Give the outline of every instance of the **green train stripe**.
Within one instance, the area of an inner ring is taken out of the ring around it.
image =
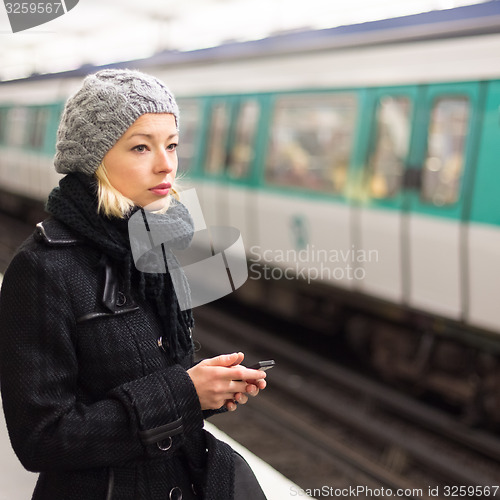
[[[193,145],[194,154],[189,170],[190,177],[220,184],[241,185],[280,196],[319,200],[407,213],[500,226],[500,198],[497,194],[500,178],[500,81],[484,82],[464,82],[372,88],[338,89],[306,89],[298,91],[272,92],[238,95],[201,96],[184,99],[199,106],[200,113]],[[441,206],[423,200],[420,191],[410,184],[405,185],[391,197],[375,198],[368,188],[367,173],[370,155],[374,145],[378,106],[385,97],[408,99],[411,104],[411,137],[407,157],[404,162],[406,170],[413,169],[416,173],[421,172],[426,158],[429,127],[434,105],[440,99],[454,97],[466,99],[469,107],[463,170],[456,202]],[[287,186],[266,183],[265,172],[269,152],[272,125],[277,102],[282,98],[327,98],[341,94],[353,95],[358,103],[346,184],[343,191],[337,194],[309,189],[304,186]],[[247,178],[232,179],[224,169],[215,175],[206,174],[203,170],[210,139],[211,111],[214,103],[223,102],[228,105],[231,126],[229,144],[234,145],[236,117],[239,107],[246,99],[259,103],[260,112],[255,135],[254,154]],[[29,112],[25,133],[28,138],[19,141],[19,148],[25,153],[36,153],[48,158],[55,154],[56,132],[63,102],[44,105],[16,106]],[[7,147],[12,150],[12,144],[6,144],[9,133],[6,118],[15,106],[1,105],[0,110],[0,149]],[[35,136],[37,115],[46,122],[42,137]],[[182,113],[183,99],[179,99]]]

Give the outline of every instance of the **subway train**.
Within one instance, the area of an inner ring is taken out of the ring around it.
[[[237,227],[241,231],[247,253],[249,275],[246,284],[233,295],[239,300],[278,314],[298,324],[344,338],[360,359],[383,379],[420,394],[437,396],[470,424],[497,427],[500,422],[500,136],[500,2],[492,1],[470,6],[322,30],[281,33],[262,40],[226,43],[220,46],[186,52],[166,51],[146,59],[118,63],[110,66],[136,68],[159,76],[175,92],[181,108],[179,158],[182,182],[197,189],[207,223]],[[87,66],[71,71],[0,82],[0,208],[35,220],[48,193],[59,179],[52,166],[57,124],[65,99],[79,86],[84,75],[101,68]]]

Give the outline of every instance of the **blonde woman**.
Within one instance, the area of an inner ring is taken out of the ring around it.
[[[173,198],[176,173],[179,113],[175,99],[163,83],[151,76],[128,70],[104,70],[86,78],[81,88],[67,101],[59,128],[55,165],[58,172],[66,174],[49,198],[46,208],[50,215],[18,251],[4,277],[0,301],[0,377],[4,411],[13,448],[26,469],[41,472],[33,497],[37,500],[186,499],[224,500],[265,498],[250,468],[232,449],[203,430],[203,419],[217,411],[232,410],[265,387],[264,373],[242,367],[243,353],[225,354],[193,365],[192,312],[180,310],[168,273],[140,273],[132,259],[128,231],[130,216],[139,210],[154,208],[154,217],[147,222],[167,228],[175,245],[183,247],[189,244],[193,231],[191,219],[185,207]]]

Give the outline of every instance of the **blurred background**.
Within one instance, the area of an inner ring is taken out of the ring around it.
[[[354,0],[348,3],[337,0],[312,0],[305,2],[290,0],[187,0],[182,2],[169,0],[150,0],[143,2],[128,0],[110,0],[104,3],[97,0],[81,0],[76,7],[63,16],[48,23],[12,36],[6,10],[0,8],[0,30],[2,34],[0,78],[4,80],[27,76],[32,73],[46,73],[73,69],[85,64],[97,65],[146,57],[164,50],[190,50],[214,46],[229,41],[255,40],[286,31],[328,28],[345,25],[477,3],[482,0],[408,0],[404,2],[393,0]]]
[[[135,68],[158,76],[175,92],[181,111],[178,154],[183,186],[196,188],[207,224],[239,228],[247,251],[248,279],[244,285],[220,301],[196,309],[195,341],[199,358],[241,349],[249,363],[273,357],[277,362],[263,394],[233,414],[213,417],[212,422],[294,482],[284,489],[263,471],[261,478],[277,500],[299,496],[300,488],[314,497],[325,496],[321,486],[388,488],[406,498],[498,496],[500,469],[500,196],[500,1],[456,0],[307,0],[187,0],[183,1],[82,0],[57,19],[13,34],[6,9],[0,8],[0,273],[4,273],[16,248],[44,216],[44,200],[60,178],[52,168],[57,126],[66,98],[79,87],[85,75],[106,67]],[[17,489],[21,483],[13,472],[8,493],[0,491],[0,498],[26,498]],[[13,456],[6,451],[0,462],[12,467]],[[359,490],[360,499],[375,496]]]

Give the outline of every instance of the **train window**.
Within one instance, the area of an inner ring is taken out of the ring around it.
[[[10,146],[17,147],[24,146],[26,138],[26,126],[28,122],[28,109],[24,107],[16,107],[10,109],[8,116],[9,128],[7,132],[7,142]]]
[[[369,169],[371,173],[370,182],[370,190],[373,197],[381,199],[395,196],[400,189],[404,167],[409,147],[411,124],[411,100],[406,97],[384,97],[380,101],[377,111],[376,122],[375,138],[369,160]]]
[[[238,111],[234,141],[231,150],[228,165],[228,173],[230,177],[239,179],[248,177],[249,170],[255,155],[255,136],[260,110],[258,102],[252,100],[242,103]]]
[[[7,137],[8,123],[7,125],[8,115],[8,109],[2,108],[4,109],[0,109],[0,144],[6,142]]]
[[[230,115],[229,108],[226,103],[215,103],[212,109],[210,124],[210,128],[208,134],[208,140],[207,153],[205,165],[205,172],[211,174],[219,174],[224,170],[226,163],[226,157]]]
[[[333,95],[284,97],[278,100],[275,109],[266,168],[266,181],[272,184],[333,193],[342,192],[346,182],[352,149],[357,107],[356,95],[348,94],[337,94]]]
[[[421,197],[423,201],[439,206],[450,205],[457,201],[459,194],[460,182],[463,170],[466,139],[470,105],[467,97],[448,97],[435,100],[433,107],[428,132],[427,153],[422,174],[422,180]]]
[[[199,107],[197,103],[193,101],[189,102],[180,100],[179,104],[180,108],[181,124],[179,146],[177,150],[179,161],[179,172],[186,172],[193,166],[192,164],[195,157],[196,147],[196,139],[198,134],[199,118]]]
[[[29,119],[29,127],[27,128],[26,145],[35,149],[41,149],[44,145],[47,125],[49,117],[49,110],[46,108],[34,108],[30,110],[31,117]]]

